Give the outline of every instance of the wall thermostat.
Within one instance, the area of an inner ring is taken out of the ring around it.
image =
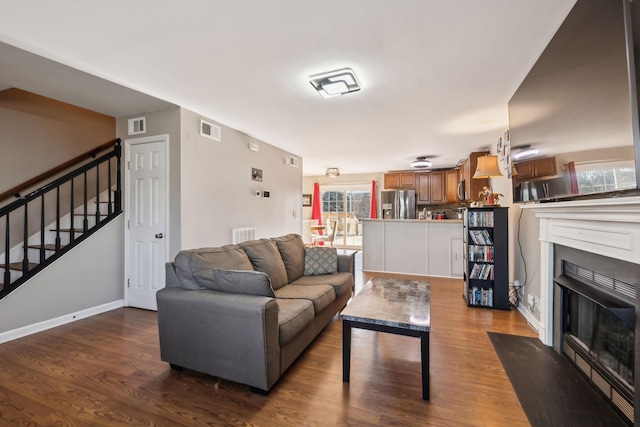
[[[265,198],[269,198],[270,196],[270,192],[268,191],[263,191],[263,197]]]

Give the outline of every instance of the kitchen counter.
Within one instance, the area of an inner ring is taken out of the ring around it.
[[[390,272],[404,274],[449,277],[462,277],[463,267],[463,220],[457,219],[429,220],[405,219],[362,219],[363,237],[363,270],[371,272]]]

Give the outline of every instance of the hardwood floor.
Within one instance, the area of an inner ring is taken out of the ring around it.
[[[342,384],[341,324],[337,317],[294,364],[267,396],[251,393],[248,387],[189,371],[173,371],[159,357],[156,313],[132,308],[119,309],[0,345],[0,425],[112,426],[116,425],[173,426],[316,426],[529,426],[528,422],[486,332],[491,331],[530,336],[536,336],[518,312],[467,308],[461,298],[461,280],[430,278],[432,286],[432,328],[430,346],[431,401],[422,401],[420,382],[420,345],[419,339],[355,329],[352,336],[351,383]],[[368,277],[359,273],[359,285]]]

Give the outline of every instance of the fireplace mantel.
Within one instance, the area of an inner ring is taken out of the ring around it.
[[[640,197],[626,197],[524,205],[522,209],[531,209],[540,221],[539,229],[540,251],[540,323],[539,338],[547,346],[553,346],[553,245],[558,244],[637,264],[640,264]]]

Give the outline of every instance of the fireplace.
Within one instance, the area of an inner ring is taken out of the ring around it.
[[[521,207],[532,211],[539,220],[540,262],[540,302],[539,337],[541,341],[572,360],[578,370],[583,372],[603,395],[629,422],[640,426],[640,393],[635,393],[636,389],[640,390],[640,373],[635,372],[640,363],[640,329],[636,335],[636,324],[640,323],[640,284],[640,196],[587,200],[529,205]]]
[[[636,347],[635,330],[635,314],[636,286],[640,272],[639,265],[559,245],[554,245],[554,336],[554,349],[563,354],[582,372],[602,395],[624,418],[633,424],[634,412],[635,351]]]

